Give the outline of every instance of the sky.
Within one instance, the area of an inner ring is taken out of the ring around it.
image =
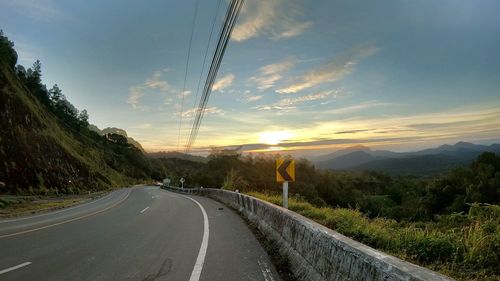
[[[278,151],[307,155],[317,155],[349,146],[362,144],[377,149],[408,151],[461,141],[484,143],[500,142],[500,1],[493,0],[347,1],[321,0],[304,1],[286,0],[246,0],[234,29],[213,88],[193,152],[205,152],[213,148],[240,148],[243,152]],[[194,109],[200,97],[214,48],[228,4],[228,0],[201,0],[196,11],[196,0],[109,1],[0,0],[0,27],[15,44],[21,65],[30,66],[37,58],[42,61],[43,82],[49,87],[57,83],[69,100],[79,109],[87,109],[91,122],[100,128],[115,127],[124,129],[148,151],[183,150],[192,125]],[[192,45],[188,49],[192,30]]]

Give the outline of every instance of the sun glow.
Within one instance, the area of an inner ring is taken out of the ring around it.
[[[287,140],[294,136],[294,134],[290,132],[286,131],[274,131],[270,132],[263,132],[259,134],[260,138],[258,142],[263,143],[270,145],[277,145],[283,141]]]

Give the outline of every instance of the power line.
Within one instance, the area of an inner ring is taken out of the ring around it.
[[[200,73],[197,85],[196,96],[194,100],[193,107],[193,112],[197,111],[196,110],[196,104],[198,99],[201,82],[203,74],[205,67],[207,56],[215,25],[216,22],[218,17],[220,4],[221,4],[222,0],[218,0],[218,1],[215,12],[215,16],[212,22],[212,25],[207,44],[204,55],[203,64]],[[194,120],[194,116],[193,114],[193,118]]]
[[[190,149],[197,135],[199,126],[200,126],[203,114],[206,107],[206,103],[210,94],[211,86],[214,75],[216,75],[216,69],[218,69],[219,62],[221,59],[221,53],[223,52],[227,33],[231,24],[231,19],[234,14],[234,10],[237,4],[235,0],[232,0],[225,17],[224,22],[219,35],[219,39],[212,60],[207,79],[205,83],[203,93],[199,105],[197,109],[195,120],[193,124],[188,142],[186,145],[185,151],[188,152]]]
[[[181,101],[180,111],[179,122],[178,142],[177,147],[179,151],[180,149],[180,141],[182,124],[183,112],[184,103],[186,86],[188,69],[190,57],[192,42],[195,26],[197,14],[198,10],[199,0],[196,0],[195,5],[195,9],[192,21],[192,25],[190,37],[186,63],[185,70],[184,80],[183,85],[183,89],[181,93],[182,96]]]
[[[196,119],[192,129],[189,141],[186,147],[186,151],[189,151],[197,136],[204,114],[211,91],[214,82],[219,68],[228,42],[239,12],[244,1],[233,0],[226,16],[224,23],[225,23],[221,31],[218,44],[215,52],[204,89],[204,94],[200,102],[200,106],[198,107]]]
[[[196,115],[188,141],[185,147],[185,152],[188,152],[191,148],[196,139],[199,129],[211,91],[214,82],[231,34],[242,6],[244,0],[232,0],[229,7],[224,20],[224,23],[221,29],[218,41],[204,87],[202,96],[200,100],[199,105],[196,111]]]

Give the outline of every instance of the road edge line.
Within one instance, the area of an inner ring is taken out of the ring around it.
[[[207,251],[209,238],[209,225],[208,216],[203,206],[196,200],[190,197],[183,195],[179,195],[192,201],[196,203],[202,212],[204,221],[204,228],[202,241],[198,255],[191,275],[189,281],[199,281],[203,267]]]

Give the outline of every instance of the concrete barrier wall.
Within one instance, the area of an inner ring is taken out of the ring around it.
[[[280,247],[280,253],[288,257],[293,273],[301,280],[315,281],[326,280],[355,280],[364,281],[377,280],[440,281],[453,279],[422,267],[406,262],[362,244],[321,225],[294,212],[256,198],[243,194],[217,189],[181,189],[174,188],[171,190],[187,193],[196,193],[213,198],[238,210],[251,221],[269,238],[277,242]]]

